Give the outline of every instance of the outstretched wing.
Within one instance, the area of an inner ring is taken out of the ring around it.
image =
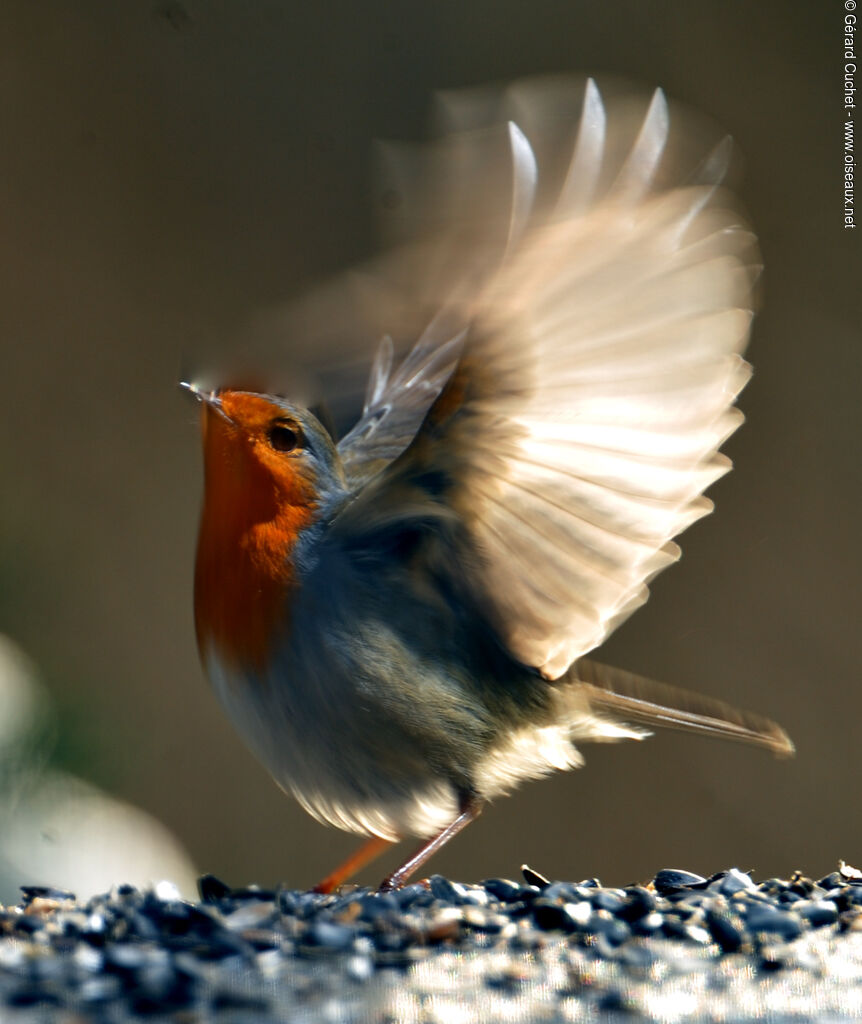
[[[719,186],[729,148],[723,143],[686,184],[674,162],[667,104],[657,92],[638,128],[604,104],[590,82],[571,159],[555,205],[543,205],[535,171],[542,168],[523,132],[511,126],[512,202],[506,213],[504,257],[471,296],[454,302],[469,328],[453,371],[454,347],[411,355],[433,369],[427,379],[442,388],[409,446],[362,491],[347,511],[355,529],[365,521],[396,520],[424,483],[426,502],[460,521],[477,555],[469,581],[514,656],[552,679],[561,676],[574,660],[599,645],[613,628],[647,598],[647,581],[680,555],[672,538],[712,508],[701,492],[730,467],[717,449],[743,418],[731,405],[750,373],[741,356],[749,334],[756,253],[753,238]],[[379,370],[364,420],[370,422],[378,408],[407,406],[409,370],[392,377]]]

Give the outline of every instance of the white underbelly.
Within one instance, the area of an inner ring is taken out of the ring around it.
[[[210,681],[223,707],[248,746],[282,788],[293,795],[308,813],[322,822],[347,831],[378,836],[394,841],[409,835],[430,836],[445,827],[458,813],[458,801],[451,785],[428,772],[426,776],[407,779],[384,778],[376,764],[355,755],[355,751],[345,749],[341,737],[333,734],[324,710],[316,724],[307,720],[298,723],[284,692],[287,682],[250,682],[243,674],[232,670],[211,649],[205,660]]]

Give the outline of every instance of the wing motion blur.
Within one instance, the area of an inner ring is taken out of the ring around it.
[[[456,193],[438,226],[426,227],[430,241],[405,248],[395,273],[416,276],[415,264],[426,266],[429,304],[437,300],[441,313],[396,373],[385,345],[375,367],[363,416],[339,447],[358,496],[345,512],[353,524],[397,515],[405,478],[435,480],[434,501],[456,511],[481,557],[475,569],[475,591],[514,657],[556,680],[647,598],[647,581],[680,556],[673,538],[712,508],[701,492],[731,467],[717,449],[743,419],[732,403],[750,375],[741,354],[748,338],[758,266],[755,241],[721,183],[731,151],[725,139],[697,163],[686,156],[687,121],[677,130],[660,90],[645,107],[626,96],[605,102],[591,80],[582,91],[580,121],[562,152],[560,107],[554,91],[516,92],[489,112],[485,99],[449,114],[457,129],[475,123],[476,109],[498,131],[457,132],[426,173],[427,209],[437,209],[442,192]]]

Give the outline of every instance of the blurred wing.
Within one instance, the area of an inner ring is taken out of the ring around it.
[[[349,510],[352,523],[394,521],[423,487],[427,501],[460,520],[478,557],[464,573],[514,656],[553,679],[562,675],[574,660],[600,644],[614,627],[647,598],[646,581],[680,555],[672,538],[712,508],[701,492],[730,467],[717,449],[743,418],[731,405],[749,376],[741,354],[748,338],[752,303],[754,240],[717,186],[727,160],[726,143],[714,152],[693,184],[682,185],[670,151],[668,109],[659,91],[638,127],[619,125],[590,82],[586,90],[578,133],[556,204],[541,210],[541,196],[534,201],[536,160],[524,134],[509,127],[511,195],[504,226],[505,255],[472,296],[454,301],[469,328],[454,370],[446,380],[455,349],[418,350],[432,388],[444,385],[409,447],[362,492]],[[385,364],[376,372],[364,421],[378,408],[390,408],[393,438],[405,423],[410,389],[403,373],[390,380]],[[383,451],[385,433],[373,443]]]

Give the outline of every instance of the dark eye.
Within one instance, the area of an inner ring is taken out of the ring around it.
[[[269,429],[267,437],[270,444],[273,449],[281,453],[288,453],[292,452],[300,446],[300,436],[298,432],[286,423],[276,422]]]

